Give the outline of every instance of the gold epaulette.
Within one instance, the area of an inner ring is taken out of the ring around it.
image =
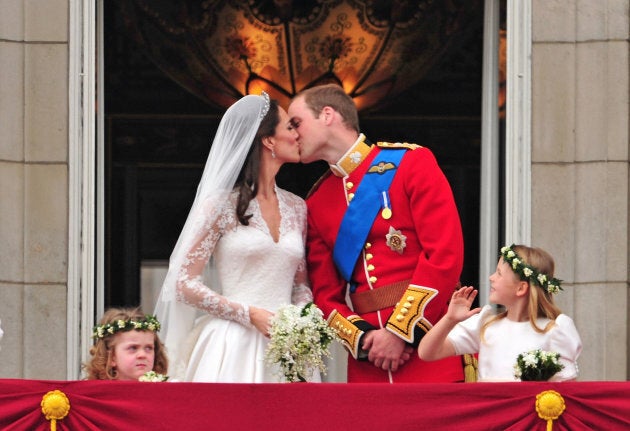
[[[426,333],[433,326],[430,322],[424,318],[424,310],[429,301],[439,293],[436,289],[413,285],[409,285],[387,322],[386,328],[407,342],[414,343],[414,330],[417,325]]]
[[[413,150],[423,147],[421,145],[412,143],[402,142],[404,143],[398,142],[394,143],[388,142],[379,142],[378,141],[377,146],[381,148],[403,148]]]
[[[342,344],[352,355],[356,360],[358,357],[360,348],[359,344],[360,338],[365,333],[352,323],[362,319],[357,316],[352,317],[348,319],[342,315],[337,310],[333,310],[328,319],[328,324],[337,334]]]

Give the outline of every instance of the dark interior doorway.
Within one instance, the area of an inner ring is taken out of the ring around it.
[[[125,32],[124,18],[114,2],[104,2],[104,38],[106,213],[105,306],[133,306],[141,303],[140,292],[141,263],[154,261],[167,262],[193,199],[213,135],[223,110],[205,103],[179,86],[147,59]],[[461,279],[464,284],[476,284],[478,279],[481,106],[481,77],[483,13],[481,9],[471,19],[469,33],[420,82],[405,93],[359,116],[362,129],[371,140],[415,142],[431,149],[451,183],[462,221],[465,243],[465,266]],[[326,168],[321,162],[309,165],[294,165],[283,168],[278,180],[280,186],[303,196]]]

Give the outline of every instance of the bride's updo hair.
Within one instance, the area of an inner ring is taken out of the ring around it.
[[[260,162],[262,147],[262,139],[275,135],[275,130],[280,120],[278,104],[277,100],[271,99],[269,109],[266,115],[262,120],[247,156],[245,163],[239,174],[234,188],[239,192],[236,207],[236,214],[240,223],[244,225],[248,225],[252,214],[245,214],[251,200],[256,197],[258,190],[258,186],[257,181],[260,169]]]

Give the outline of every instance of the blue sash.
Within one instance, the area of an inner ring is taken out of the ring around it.
[[[387,192],[402,158],[407,150],[403,148],[395,149],[381,149],[373,161],[358,187],[354,197],[348,206],[343,218],[337,235],[333,252],[333,260],[344,279],[349,282],[358,258],[364,245],[364,242],[379,211],[383,206],[384,201],[383,192]]]

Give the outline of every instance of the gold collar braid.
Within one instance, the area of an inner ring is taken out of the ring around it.
[[[338,177],[344,177],[350,175],[361,163],[369,154],[373,147],[365,143],[365,134],[360,134],[357,140],[353,145],[335,165],[331,164],[330,168],[333,174]]]

